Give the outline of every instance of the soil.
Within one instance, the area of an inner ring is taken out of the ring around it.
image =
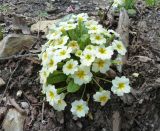
[[[17,103],[26,102],[29,104],[29,108],[25,109],[28,113],[24,126],[24,131],[101,131],[112,131],[114,126],[118,124],[120,122],[120,131],[160,131],[160,83],[160,12],[160,8],[157,7],[153,8],[142,8],[139,4],[137,8],[138,12],[137,15],[130,18],[131,22],[130,27],[130,41],[128,49],[128,60],[123,69],[123,73],[120,75],[124,75],[130,78],[132,88],[132,92],[122,97],[118,97],[114,95],[110,96],[112,98],[103,108],[97,103],[91,101],[89,102],[90,114],[84,118],[74,120],[68,106],[64,112],[57,112],[47,103],[43,101],[43,97],[41,93],[41,86],[39,82],[38,72],[41,68],[40,64],[36,57],[29,57],[5,60],[0,60],[0,77],[6,82],[6,86],[0,87],[0,97],[2,96],[7,84],[9,88],[3,99],[3,101],[0,105],[0,109],[2,107],[12,108],[7,103],[7,98],[14,98]],[[106,5],[95,0],[91,1],[87,0],[78,0],[80,2],[64,0],[56,0],[52,2],[48,0],[0,0],[0,4],[6,4],[8,9],[4,14],[5,14],[4,26],[7,34],[11,31],[9,27],[13,24],[11,19],[14,14],[22,15],[26,19],[29,26],[39,20],[40,14],[42,12],[48,12],[48,16],[44,16],[40,19],[55,19],[63,16],[67,14],[66,9],[71,5],[74,9],[74,13],[86,12],[90,14],[95,15],[99,6],[109,6],[103,1]],[[36,52],[45,41],[41,37],[31,50],[21,52],[22,54],[30,52],[31,53]],[[16,92],[21,89],[23,93],[22,97],[17,97]],[[66,99],[68,103],[74,100],[74,95]],[[132,73],[139,73],[139,77],[134,77]],[[0,117],[1,125],[4,117]],[[45,107],[42,114],[42,106]],[[116,117],[117,123],[112,117]],[[120,114],[120,118],[115,114]],[[13,70],[17,67],[17,70]],[[42,120],[42,116],[43,114],[43,122]],[[9,80],[11,76],[11,80]],[[90,90],[90,86],[88,90]]]

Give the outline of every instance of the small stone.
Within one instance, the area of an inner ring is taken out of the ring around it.
[[[156,81],[158,83],[160,83],[160,78],[157,78]]]
[[[17,95],[16,93],[17,97],[21,97],[22,95],[22,91],[21,90],[17,91]]]
[[[7,107],[0,107],[0,121],[3,119],[7,110]]]
[[[21,102],[21,107],[25,109],[28,109],[29,108],[29,104],[26,102]]]
[[[63,112],[56,112],[56,115],[57,121],[61,124],[65,123],[64,122],[64,116]]]
[[[4,85],[5,85],[5,83],[3,79],[1,77],[0,80],[0,87]]]
[[[76,120],[79,118],[77,116],[73,116],[73,120],[77,121]]]
[[[78,121],[77,123],[76,121],[76,124],[81,130],[83,127],[82,123]]]
[[[146,63],[152,60],[151,58],[144,56],[138,56],[139,61]]]
[[[53,24],[54,24],[56,20],[48,20],[44,21],[39,21],[31,26],[31,32],[33,33],[42,32],[46,34],[48,33],[49,29],[50,28],[51,28]]]
[[[23,127],[25,119],[25,116],[20,113],[15,109],[9,109],[8,113],[7,113],[3,122],[2,129],[4,129],[6,131],[23,131]]]
[[[107,131],[107,129],[106,128],[102,128],[102,131]]]
[[[79,1],[73,0],[71,0],[71,3],[77,4],[78,2]]]
[[[134,73],[131,75],[137,78],[139,75],[139,73]]]
[[[4,22],[4,14],[2,13],[0,13],[0,22]]]
[[[7,100],[7,98],[5,97],[1,100],[4,102],[8,101]]]
[[[139,99],[139,104],[142,104],[144,100],[142,98],[140,101]]]
[[[1,41],[0,42],[0,57],[5,57],[13,55],[17,53],[23,49],[27,49],[31,47],[31,45],[33,45],[36,39],[36,38],[30,35],[22,35],[14,34],[10,34],[8,35]]]

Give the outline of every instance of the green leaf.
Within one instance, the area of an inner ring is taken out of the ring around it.
[[[58,69],[61,69],[63,67],[64,63],[63,62],[59,62],[58,65]]]
[[[57,93],[60,94],[67,89],[65,88],[67,87],[62,87],[57,89]]]
[[[73,79],[72,81],[70,81],[67,87],[67,91],[72,93],[77,92],[80,88],[80,86],[74,83]]]
[[[54,71],[52,74],[51,73],[47,79],[47,84],[54,84],[59,83],[65,81],[66,81],[67,77],[66,75],[59,71]]]
[[[80,49],[84,49],[85,47],[89,42],[88,43],[89,37],[89,35],[87,34],[83,34],[80,39]]]
[[[137,12],[135,11],[137,10],[132,9],[128,9],[127,11],[130,17],[131,16],[135,16]]]
[[[0,31],[0,40],[4,39],[3,38],[3,32]]]
[[[87,34],[83,34],[81,38],[81,40],[84,44],[86,42],[89,37],[89,35]]]
[[[3,30],[1,26],[0,27],[0,40],[4,39],[3,38]]]
[[[133,9],[136,1],[134,0],[125,0],[124,4],[126,5],[124,5],[125,9],[129,10],[127,9]]]

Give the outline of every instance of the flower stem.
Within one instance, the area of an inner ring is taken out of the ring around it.
[[[107,80],[106,79],[95,76],[97,78],[106,82],[111,83],[111,81]]]
[[[99,86],[100,90],[103,90],[102,86],[93,78],[93,81]]]
[[[86,90],[86,85],[85,85],[81,98],[81,100],[84,96],[84,94]]]
[[[78,21],[78,23],[80,34],[80,38],[82,35],[82,22],[80,21]]]
[[[67,34],[69,38],[70,41],[71,39],[71,37],[68,31],[66,31]]]

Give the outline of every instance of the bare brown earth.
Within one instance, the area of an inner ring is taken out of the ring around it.
[[[136,16],[130,18],[131,22],[130,27],[130,35],[128,51],[128,60],[125,66],[124,66],[122,75],[125,75],[131,79],[131,85],[133,89],[131,93],[120,98],[114,95],[110,96],[112,98],[104,107],[100,107],[99,104],[91,101],[89,102],[90,110],[90,114],[84,118],[76,120],[72,120],[72,115],[69,110],[70,106],[63,112],[57,112],[45,102],[43,102],[43,97],[41,93],[41,86],[39,82],[38,72],[41,67],[36,57],[27,57],[13,58],[5,60],[0,60],[0,77],[7,83],[2,87],[0,87],[0,97],[2,96],[7,86],[8,88],[7,92],[3,98],[3,100],[0,104],[0,108],[12,108],[14,107],[6,102],[11,98],[15,99],[16,103],[21,104],[21,102],[27,102],[30,106],[24,110],[27,112],[27,117],[24,126],[24,131],[97,131],[160,131],[160,64],[160,9],[156,7],[154,8],[145,8],[138,5],[138,12]],[[66,14],[66,10],[71,4],[75,9],[74,13],[85,12],[94,15],[96,14],[96,7],[100,6],[105,4],[98,5],[95,0],[93,2],[88,0],[80,0],[79,3],[74,3],[67,0],[56,0],[55,2],[51,2],[44,0],[0,0],[0,4],[6,4],[8,9],[4,14],[5,19],[0,23],[4,24],[6,35],[14,31],[10,27],[12,24],[12,18],[14,14],[22,15],[26,20],[29,26],[40,19],[55,19],[64,16]],[[38,52],[40,47],[45,41],[40,35],[36,44],[28,51],[19,52],[22,54],[33,54]],[[74,95],[68,96],[67,103],[73,101],[75,97],[78,97],[78,94]],[[47,16],[40,17],[40,11],[49,11]],[[0,124],[2,125],[5,114],[0,113]],[[18,90],[22,90],[23,93],[21,97],[17,97],[16,94]],[[120,122],[119,130],[113,130],[113,126],[117,126]],[[91,90],[96,85],[88,86],[87,92]],[[137,78],[133,77],[132,73],[140,73]],[[111,28],[116,28],[117,18]],[[101,83],[107,88],[109,86],[104,83]],[[44,111],[42,111],[42,106],[44,106]],[[115,117],[116,121],[112,118]],[[41,120],[43,115],[43,121]],[[2,130],[1,125],[0,130]]]

